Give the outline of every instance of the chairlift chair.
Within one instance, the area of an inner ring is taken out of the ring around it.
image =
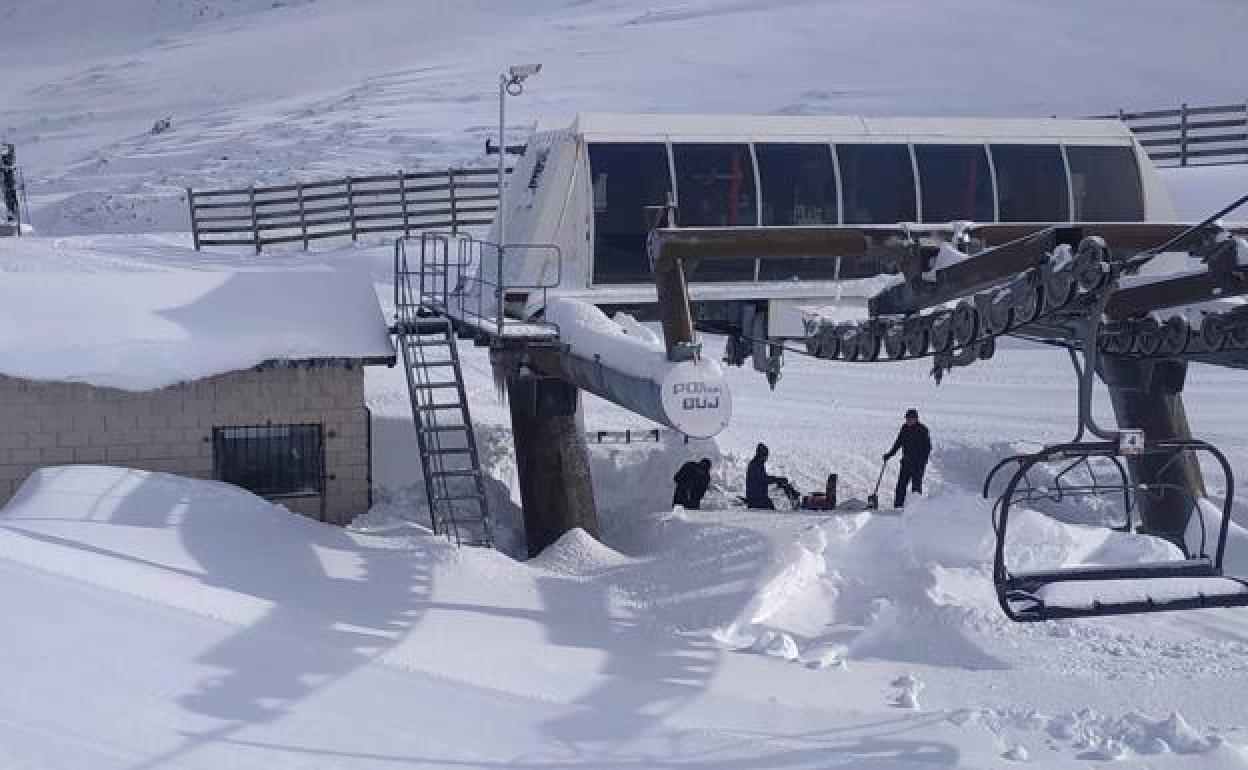
[[[1222,452],[1203,440],[1177,440],[1145,441],[1132,454],[1168,456],[1175,463],[1187,453],[1203,453],[1213,458],[1224,474],[1226,490],[1221,505],[1221,520],[1215,532],[1210,532],[1198,501],[1192,498],[1192,515],[1199,517],[1199,541],[1183,543],[1185,558],[1171,561],[1117,565],[1070,566],[1036,571],[1013,570],[1006,562],[1006,544],[1012,508],[1040,500],[1075,500],[1108,493],[1113,486],[1094,481],[1091,485],[1062,484],[1063,476],[1077,464],[1096,458],[1107,458],[1121,470],[1119,459],[1125,454],[1119,441],[1079,442],[1049,446],[1036,453],[1007,459],[994,468],[985,485],[985,496],[993,475],[1010,462],[1018,465],[992,510],[995,535],[994,580],[1000,606],[1010,619],[1021,622],[1220,607],[1248,606],[1248,577],[1225,576],[1223,565],[1229,531],[1234,484],[1231,468]],[[1192,495],[1177,485],[1124,480],[1123,491],[1128,497],[1173,492]],[[1036,487],[1029,475],[1037,466],[1065,463],[1052,488]],[[1128,527],[1130,523],[1130,500],[1126,504]]]

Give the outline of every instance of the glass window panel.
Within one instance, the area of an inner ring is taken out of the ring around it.
[[[891,224],[916,221],[913,169],[908,145],[892,144],[873,144],[869,145],[837,145],[837,152],[841,172],[845,222],[849,224]]]
[[[838,220],[836,176],[831,148],[825,144],[755,144],[755,150],[759,171],[762,205],[762,224],[786,226],[824,224],[835,224]],[[760,278],[764,280],[829,279],[834,278],[835,262],[830,258],[801,258],[763,261],[760,265]]]
[[[1069,205],[1065,169],[1059,147],[1050,145],[992,145],[991,150],[996,173],[999,200],[1000,220],[1004,222],[1060,222],[1069,220]]]
[[[755,182],[749,144],[674,144],[672,150],[677,183],[678,207],[677,221],[682,226],[758,226]],[[754,279],[754,259],[702,262],[691,271],[689,278],[696,281],[730,281]]]
[[[646,251],[646,239],[651,226],[653,213],[646,210],[646,206],[664,206],[671,188],[667,153],[665,144],[593,144],[588,147],[593,194],[594,218],[594,283],[648,283],[653,281]]]
[[[920,176],[923,221],[937,223],[965,220],[990,223],[994,218],[991,177],[986,150],[982,145],[939,145],[915,144],[914,148]]]
[[[1123,222],[1142,221],[1144,217],[1142,187],[1135,153],[1133,147],[1091,146],[1067,146],[1075,211],[1074,220],[1090,222]]]

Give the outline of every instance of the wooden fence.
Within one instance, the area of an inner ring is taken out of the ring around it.
[[[1184,104],[1177,109],[1131,112],[1121,111],[1117,114],[1099,117],[1119,117],[1130,128],[1152,160],[1160,165],[1209,165],[1231,163],[1248,163],[1248,101],[1242,104],[1209,106],[1191,106]]]
[[[408,234],[431,229],[455,231],[467,226],[489,225],[498,203],[497,170],[479,168],[367,176],[275,186],[228,190],[199,191],[186,189],[195,250],[207,246],[251,246],[258,254],[268,245],[301,242],[306,250],[311,240],[342,237],[358,240],[359,236],[374,233]]]

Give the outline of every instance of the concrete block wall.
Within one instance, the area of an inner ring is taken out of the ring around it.
[[[323,519],[342,525],[369,507],[369,416],[365,407],[362,366],[326,362],[299,366],[277,365],[230,373],[147,392],[131,392],[76,383],[36,382],[0,375],[0,506],[7,502],[30,473],[39,467],[68,464],[105,464],[211,479],[213,475],[212,431],[215,427],[311,423],[322,424],[327,476]],[[280,498],[281,505],[321,519],[321,498]]]

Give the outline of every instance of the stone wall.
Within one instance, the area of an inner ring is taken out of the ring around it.
[[[369,418],[365,404],[362,368],[358,365],[319,363],[294,366],[270,366],[227,374],[149,392],[131,392],[76,383],[37,382],[0,376],[0,505],[6,503],[27,476],[38,467],[66,464],[103,464],[166,472],[202,479],[213,478],[213,427],[313,423],[322,424],[326,466],[324,520],[343,525],[369,507]],[[283,506],[321,519],[321,497],[281,498]]]

